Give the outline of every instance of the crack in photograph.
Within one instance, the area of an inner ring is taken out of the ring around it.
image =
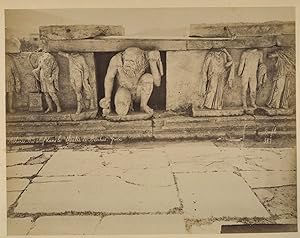
[[[197,234],[291,232],[297,232],[296,94],[295,7],[205,7],[177,8],[5,9],[6,164],[7,178],[7,235],[43,235],[174,234]]]

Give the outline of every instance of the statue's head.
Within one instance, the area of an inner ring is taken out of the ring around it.
[[[127,48],[122,54],[123,60],[123,68],[126,74],[130,75],[131,76],[135,75],[135,73],[145,66],[146,60],[144,51],[138,48],[134,47],[129,47],[131,48]]]

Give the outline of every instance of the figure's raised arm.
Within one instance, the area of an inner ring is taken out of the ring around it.
[[[154,85],[157,87],[159,87],[161,83],[161,76],[162,76],[164,72],[163,71],[163,67],[162,62],[160,56],[160,52],[158,51],[149,51],[148,54],[148,58],[151,71],[151,73],[153,77],[154,81]]]
[[[111,99],[111,95],[112,93],[114,80],[116,76],[119,64],[120,64],[121,60],[121,56],[120,54],[116,54],[111,60],[108,67],[106,75],[104,81],[105,94],[105,98],[109,100]]]
[[[229,53],[224,47],[222,50],[226,55],[226,60],[227,64],[226,62],[225,67],[227,67],[227,68],[231,66],[233,64],[233,60],[231,55]]]

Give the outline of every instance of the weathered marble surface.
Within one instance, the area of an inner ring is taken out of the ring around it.
[[[21,93],[18,95],[16,95],[15,106],[17,112],[21,112],[28,111],[29,103],[29,92],[37,92],[35,84],[35,79],[32,73],[33,67],[36,67],[37,60],[41,53],[22,52],[14,57],[18,70],[20,74],[21,88]],[[71,111],[76,109],[76,97],[74,92],[71,86],[69,76],[69,65],[68,60],[63,57],[53,54],[57,61],[59,68],[59,87],[60,89],[57,95],[60,101],[63,111],[67,111],[71,114]],[[95,103],[97,100],[97,95],[96,80],[94,58],[94,53],[82,53],[89,67],[89,79],[92,89]],[[30,64],[28,60],[30,55],[32,66]],[[43,97],[43,104],[45,104],[45,100]],[[84,108],[83,112],[87,110]],[[34,115],[34,113],[31,114]]]
[[[123,27],[119,25],[52,25],[50,26],[40,26],[39,30],[40,34],[40,38],[44,40],[62,40],[73,39],[77,40],[84,39],[89,39],[93,38],[97,36],[120,36],[124,35],[125,31],[124,27]]]
[[[207,52],[206,50],[193,50],[189,51],[167,51],[167,81],[166,110],[173,110],[177,111],[186,110],[193,104],[199,105],[203,99],[199,96],[201,73],[201,67],[204,61],[205,56]],[[224,102],[224,107],[239,107],[242,105],[241,96],[241,78],[237,75],[237,71],[240,59],[243,49],[228,49],[228,51],[232,56],[235,66],[235,77],[233,81],[233,85],[231,91],[226,87],[224,90],[223,98]],[[274,72],[273,62],[269,59],[267,59],[267,54],[272,48],[263,48],[264,58],[264,62],[267,66],[268,70],[268,78],[260,91],[257,92],[256,103],[258,107],[265,107],[267,101],[268,101],[273,82],[269,79],[273,78]],[[290,83],[290,88],[291,90],[289,100],[290,109],[291,108],[295,107],[296,101],[296,82],[295,78],[291,78]],[[249,95],[246,100],[249,101]]]
[[[228,27],[230,31],[238,36],[253,36],[272,35],[291,34],[295,34],[295,22],[275,22],[252,23],[231,23],[223,24],[225,23],[219,24],[190,24],[190,31],[189,36],[210,37],[224,37],[228,36],[227,32],[224,29],[224,27]]]
[[[271,47],[275,45],[290,47],[295,47],[295,35],[280,35],[276,36],[265,36],[248,38],[250,37],[240,37],[234,40],[205,40],[197,38],[186,37],[176,38],[136,38],[122,36],[108,37],[96,39],[86,39],[81,41],[75,40],[49,40],[47,43],[47,47],[51,52],[66,51],[95,52],[106,52],[121,51],[129,47],[138,47],[147,50],[173,51],[199,50],[207,50],[213,47],[233,49],[240,49],[252,47]]]

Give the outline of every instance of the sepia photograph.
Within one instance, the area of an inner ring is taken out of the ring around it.
[[[180,234],[291,233],[298,232],[297,201],[296,87],[296,7],[257,7],[100,8],[20,9],[5,9],[5,94],[7,230],[7,235],[125,235]]]

